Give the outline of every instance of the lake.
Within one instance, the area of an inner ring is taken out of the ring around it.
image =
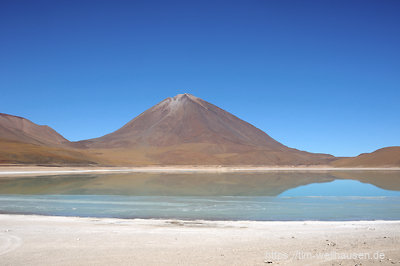
[[[26,177],[0,177],[0,213],[52,215],[91,217],[186,219],[221,220],[254,220],[258,221],[315,220],[343,221],[348,220],[400,220],[400,171],[274,171],[263,173],[197,173],[177,174],[143,173],[67,175]]]

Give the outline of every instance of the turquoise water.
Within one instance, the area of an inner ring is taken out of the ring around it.
[[[8,213],[94,217],[190,219],[221,220],[258,220],[262,221],[273,220],[400,220],[400,171],[378,172],[356,172],[275,172],[260,174],[132,174],[51,176],[0,179],[0,213]]]

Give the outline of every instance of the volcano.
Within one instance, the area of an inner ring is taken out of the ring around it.
[[[325,164],[335,158],[331,155],[310,153],[290,148],[278,142],[261,130],[216,106],[195,96],[184,93],[164,100],[141,114],[116,131],[98,138],[78,142],[77,146],[92,150],[98,150],[96,154],[100,154],[114,164],[133,164],[137,163],[154,164],[178,164],[247,165],[296,165]]]

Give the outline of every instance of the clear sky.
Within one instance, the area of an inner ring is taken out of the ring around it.
[[[291,1],[280,0],[238,1],[154,1],[78,0],[36,1],[0,0],[0,112],[26,117],[36,123],[49,125],[70,140],[77,140],[98,137],[115,130],[139,114],[167,97],[187,92],[210,102],[253,124],[286,145],[307,151],[329,153],[339,156],[351,156],[388,146],[400,145],[400,1],[381,0]]]

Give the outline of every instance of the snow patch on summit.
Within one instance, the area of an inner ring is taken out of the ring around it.
[[[176,111],[183,102],[186,94],[178,94],[178,95],[172,98],[169,98],[168,107],[171,112]]]
[[[173,97],[170,97],[166,99],[154,107],[153,111],[161,109],[168,111],[170,115],[171,114],[175,113],[176,111],[182,107],[184,103],[188,103],[197,104],[204,108],[204,109],[208,110],[208,109],[200,99],[190,94],[186,93],[182,94],[179,94]]]

